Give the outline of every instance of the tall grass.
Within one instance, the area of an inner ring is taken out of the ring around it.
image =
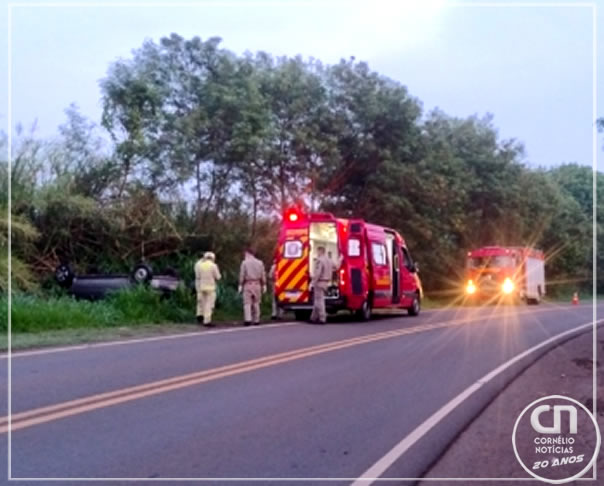
[[[183,287],[166,297],[147,287],[139,286],[134,288],[118,291],[102,300],[91,302],[83,300],[78,300],[66,295],[51,295],[47,296],[19,294],[13,296],[11,309],[12,331],[16,333],[32,333],[50,330],[64,329],[113,327],[127,325],[173,323],[191,323],[195,322],[196,297],[194,293]],[[214,317],[214,321],[238,321],[242,319],[242,298],[232,286],[222,286],[218,289],[216,307]],[[7,331],[7,297],[3,295],[0,299],[0,330]],[[270,301],[266,294],[263,299],[262,312],[264,317],[269,317]]]

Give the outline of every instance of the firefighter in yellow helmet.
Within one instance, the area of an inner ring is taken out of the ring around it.
[[[218,267],[215,262],[215,256],[213,252],[206,252],[203,257],[195,265],[195,284],[197,295],[197,322],[207,327],[212,327],[212,313],[214,308],[216,297],[216,282],[222,278]]]
[[[264,263],[255,257],[252,249],[247,249],[240,267],[239,284],[239,293],[243,293],[244,321],[244,325],[248,326],[252,324],[259,325],[260,321],[260,304],[262,293],[266,292],[266,275]]]

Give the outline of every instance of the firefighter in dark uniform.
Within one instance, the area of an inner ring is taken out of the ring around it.
[[[260,319],[260,304],[262,293],[266,292],[266,275],[264,263],[255,257],[252,250],[249,249],[245,251],[245,256],[240,268],[239,285],[239,293],[243,292],[244,315],[244,325],[248,326],[252,324],[259,325]]]

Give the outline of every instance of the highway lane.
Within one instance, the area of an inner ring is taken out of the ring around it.
[[[444,311],[429,311],[415,318],[400,315],[394,319],[383,319],[365,323],[350,323],[343,319],[324,328],[295,323],[264,327],[240,328],[233,330],[204,332],[165,340],[147,340],[126,345],[85,348],[76,348],[68,352],[41,351],[48,354],[31,355],[27,353],[15,353],[13,363],[13,380],[12,399],[13,413],[84,396],[135,385],[144,382],[162,379],[304,347],[396,329],[403,329],[425,324],[463,322],[493,314],[505,314],[511,311],[507,308],[500,309],[489,308],[485,309],[455,309]],[[0,376],[6,377],[6,360],[0,360]],[[5,416],[7,403],[0,403],[0,414]],[[530,312],[531,308],[521,308],[519,312]],[[33,389],[42,391],[36,394],[30,393]],[[4,387],[0,392],[7,392]]]
[[[298,324],[223,333],[202,333],[198,336],[18,357],[12,361],[13,413],[202,371],[206,374],[203,382],[186,382],[180,388],[114,403],[96,398],[94,408],[55,420],[49,420],[12,432],[12,477],[358,477],[423,420],[474,381],[518,353],[553,335],[591,320],[591,306],[557,308],[542,306],[432,311],[417,318],[395,317],[363,324],[341,322],[323,327]],[[405,473],[416,471],[426,453],[420,446],[410,454],[412,461],[403,456],[384,476],[408,477]],[[211,370],[233,364],[227,376]],[[262,367],[236,364],[253,360]],[[279,358],[258,359],[287,352]],[[313,354],[294,350],[313,348]],[[426,447],[439,446],[433,439]],[[6,373],[6,359],[1,364]]]

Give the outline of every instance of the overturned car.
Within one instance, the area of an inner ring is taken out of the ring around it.
[[[104,274],[100,273],[76,274],[71,265],[67,263],[62,263],[55,270],[54,276],[57,283],[67,290],[69,294],[81,299],[95,300],[103,298],[112,292],[133,287],[140,284],[146,285],[167,296],[185,283],[173,269],[166,269],[162,274],[154,275],[150,265],[143,263],[136,264],[130,274],[122,273],[112,273]]]

